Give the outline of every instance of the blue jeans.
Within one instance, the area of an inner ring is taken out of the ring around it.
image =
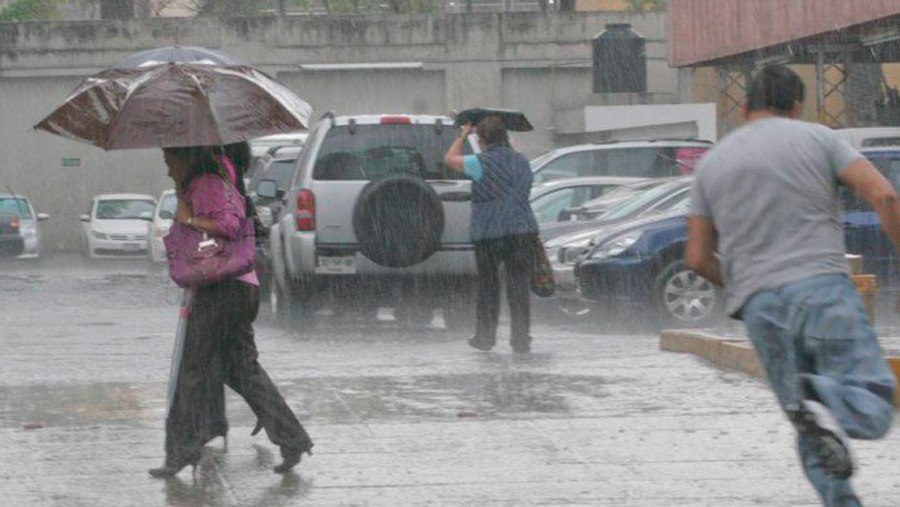
[[[879,439],[890,430],[893,416],[893,396],[896,383],[865,312],[862,300],[848,276],[836,274],[817,276],[778,288],[757,293],[742,308],[742,317],[764,369],[782,407],[792,420],[802,399],[814,399],[827,406],[850,437],[858,439]],[[819,467],[812,452],[808,435],[800,432],[798,436],[798,449],[806,474],[827,507],[848,507],[861,505],[848,480],[840,480],[832,477]]]

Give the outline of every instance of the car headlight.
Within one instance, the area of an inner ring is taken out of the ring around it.
[[[550,247],[545,247],[545,251],[548,259],[551,263],[558,263],[559,261],[558,257],[559,253],[560,247],[556,246]]]
[[[107,235],[103,233],[96,231],[92,231],[92,236],[96,239],[104,240],[108,239]]]
[[[589,241],[581,241],[567,244],[559,249],[558,256],[558,262],[567,265],[575,265],[584,252],[585,248],[589,245]]]
[[[603,259],[613,257],[622,254],[637,242],[642,235],[642,231],[636,231],[615,238],[609,241],[600,244],[591,254],[591,258],[598,259]]]

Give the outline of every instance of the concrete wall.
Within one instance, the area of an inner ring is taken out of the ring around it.
[[[225,51],[273,74],[315,107],[317,115],[331,109],[339,113],[413,112],[442,113],[477,105],[524,109],[537,131],[517,137],[519,147],[532,157],[554,146],[552,115],[557,110],[588,105],[591,92],[590,67],[590,40],[609,23],[629,22],[647,39],[649,91],[678,94],[678,71],[667,68],[664,13],[573,13],[569,12],[453,15],[271,17],[224,19],[192,18],[161,18],[115,22],[77,22],[0,24],[0,151],[4,154],[0,170],[0,186],[8,185],[32,198],[40,210],[53,215],[44,235],[49,248],[74,248],[80,243],[78,218],[93,195],[108,192],[136,192],[156,195],[169,186],[159,151],[108,152],[29,129],[56,106],[85,77],[113,65],[119,59],[135,51],[172,44],[199,45]],[[370,69],[365,63],[416,63],[416,69]],[[315,64],[364,64],[353,70],[321,70]],[[80,157],[83,167],[62,169],[63,157]]]

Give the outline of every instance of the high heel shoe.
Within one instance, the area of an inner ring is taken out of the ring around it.
[[[200,455],[187,457],[176,460],[167,458],[165,464],[161,467],[148,470],[149,474],[154,477],[161,478],[168,478],[173,477],[179,473],[185,466],[190,465],[192,466],[192,473],[196,474],[196,467],[200,460]]]
[[[283,474],[289,471],[300,462],[303,454],[305,453],[310,456],[312,455],[311,449],[312,445],[310,442],[309,446],[304,449],[290,448],[283,447],[281,451],[283,462],[273,468],[274,472],[279,474]]]

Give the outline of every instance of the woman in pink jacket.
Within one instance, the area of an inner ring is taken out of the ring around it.
[[[274,468],[277,473],[285,473],[299,462],[303,453],[309,453],[314,444],[259,363],[252,324],[259,311],[259,286],[255,271],[235,278],[195,288],[189,311],[182,358],[174,396],[166,423],[166,459],[163,466],[149,471],[154,477],[172,477],[189,464],[195,466],[199,462],[203,446],[214,437],[224,435],[227,430],[224,414],[223,383],[245,398],[272,442],[280,447],[283,462]],[[234,187],[240,173],[218,149],[209,147],[165,148],[165,159],[180,198],[173,227],[191,227],[216,237],[235,238],[247,217],[245,197]]]

